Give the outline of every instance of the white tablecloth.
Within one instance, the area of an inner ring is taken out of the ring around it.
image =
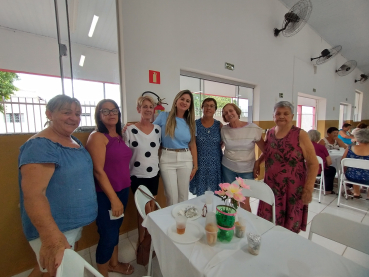
[[[262,244],[259,256],[250,255],[247,250],[247,238],[239,239],[234,237],[229,245],[219,242],[213,247],[208,246],[205,241],[205,234],[199,242],[191,244],[182,244],[174,243],[167,235],[167,229],[176,222],[171,213],[173,206],[149,214],[143,224],[150,232],[161,270],[164,277],[199,277],[207,276],[215,277],[220,276],[224,277],[237,276],[307,276],[334,276],[351,277],[369,276],[369,270],[298,235],[243,210],[239,209],[238,213],[245,217],[247,222],[246,232],[258,233],[262,235]],[[181,203],[200,206],[204,206],[204,196]],[[205,219],[201,217],[195,221],[204,227]],[[216,204],[221,204],[220,199]]]
[[[343,155],[345,151],[345,149],[341,148],[338,150],[328,150],[329,155],[331,158],[332,162],[332,166],[334,166],[335,167],[337,172],[339,172],[340,168],[341,168],[340,163]]]

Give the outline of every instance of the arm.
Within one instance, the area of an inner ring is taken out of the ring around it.
[[[256,143],[257,145],[262,152],[264,152],[265,144],[264,140],[262,139],[261,139],[257,142]]]
[[[315,180],[319,169],[319,164],[316,155],[315,150],[310,140],[308,135],[305,131],[301,130],[300,132],[299,139],[300,146],[302,149],[303,155],[306,161],[307,169],[307,175],[305,184],[303,189],[302,198],[302,202],[306,205],[312,201],[312,194],[314,187]]]
[[[343,138],[354,139],[354,136],[350,135],[347,135],[345,131],[341,130],[340,132],[339,130],[339,136],[340,134]]]
[[[55,170],[55,164],[51,163],[46,163],[44,164],[26,164],[21,167],[21,171],[22,179],[21,186],[24,197],[24,207],[32,223],[39,233],[41,242],[40,257],[40,264],[42,267],[47,269],[51,276],[55,276],[56,270],[63,258],[64,250],[71,247],[65,237],[56,224],[52,216],[50,206],[46,194],[46,190],[50,180]]]
[[[343,147],[345,150],[347,147],[347,146],[341,139],[337,138],[336,141],[337,139],[337,145],[338,143],[339,147]]]
[[[191,141],[193,142],[190,142],[189,146],[193,160],[193,168],[190,175],[190,180],[192,180],[195,175],[198,168],[197,150],[196,142],[195,141]]]
[[[124,211],[124,207],[113,188],[104,170],[106,149],[106,138],[102,133],[96,132],[90,135],[87,142],[86,147],[87,151],[90,153],[93,163],[93,168],[94,176],[97,180],[101,188],[108,198],[110,200],[111,204],[112,215],[116,216],[120,216]]]
[[[254,178],[258,177],[260,174],[260,164],[264,161],[265,157],[264,153],[263,153],[259,156],[258,160],[255,161],[254,166],[253,172],[254,174]]]

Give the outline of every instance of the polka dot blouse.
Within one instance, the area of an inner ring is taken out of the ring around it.
[[[134,125],[130,125],[127,129],[125,135],[126,143],[132,151],[133,154],[130,163],[130,172],[131,176],[135,176],[138,178],[150,178],[155,177],[158,173],[159,169],[159,165],[158,150],[160,146],[161,140],[161,129],[159,125],[155,125],[151,133],[147,135],[140,130]]]

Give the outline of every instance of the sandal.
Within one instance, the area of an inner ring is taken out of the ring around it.
[[[108,270],[109,272],[113,272],[120,273],[124,275],[129,275],[133,274],[134,270],[133,266],[132,265],[128,263],[124,263],[118,262],[118,264],[117,265],[113,267],[109,265]],[[123,267],[127,267],[126,268],[124,271]]]
[[[355,194],[353,197],[353,198],[358,199],[362,198],[362,196],[360,195],[356,196]]]

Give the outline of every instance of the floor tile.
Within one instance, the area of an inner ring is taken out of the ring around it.
[[[312,201],[308,206],[308,210],[313,212],[315,213],[319,213],[323,211],[327,206],[327,204],[316,202],[318,201]]]
[[[347,200],[341,197],[340,201],[340,205],[343,204],[351,206],[355,208],[357,208],[368,211],[369,209],[369,201],[362,199],[349,199]],[[336,205],[337,207],[337,201],[334,202],[329,205]],[[347,208],[349,208],[348,206]],[[362,213],[364,213],[363,211]]]
[[[342,255],[346,247],[345,245],[341,244],[331,240],[315,234],[313,234],[312,239],[312,241],[334,252],[340,255]]]
[[[136,259],[135,252],[135,250],[132,245],[128,238],[123,240],[118,244],[118,260],[125,263],[130,262]]]
[[[364,218],[363,217],[362,223],[368,225],[369,225],[369,215],[368,212]]]
[[[127,232],[125,233],[124,233],[120,235],[119,236],[119,241],[120,241],[127,238],[128,236],[128,232]]]
[[[26,271],[25,271],[16,275],[11,276],[13,277],[29,277],[27,276],[31,273],[33,269],[31,269]]]
[[[90,252],[91,264],[93,267],[97,269],[96,260],[96,251],[92,251],[94,252]]]
[[[137,228],[128,232],[128,237],[133,236],[137,234],[138,234],[138,232]]]
[[[336,201],[337,196],[335,195],[323,195],[322,193],[321,198],[321,203],[324,204],[329,204],[333,201],[335,200]],[[319,196],[317,191],[314,191],[313,194],[313,198],[317,198],[315,199],[312,200],[315,201],[318,203],[318,200],[316,200]]]
[[[365,215],[364,213],[356,210],[345,207],[341,207],[329,206],[323,210],[324,213],[328,213],[348,219],[358,222],[361,222]]]
[[[154,259],[153,257],[152,266],[152,270],[153,274],[151,274],[155,277],[163,277],[162,273],[161,272],[157,257],[155,257]]]
[[[144,266],[136,264],[136,260],[133,261],[130,262],[130,263],[134,268],[135,269],[133,274],[129,275],[131,277],[139,277],[146,276],[147,272]],[[109,273],[109,277],[119,277],[126,276],[119,273],[115,273],[111,272]]]
[[[135,235],[131,236],[128,238],[132,245],[132,246],[136,252],[138,239],[138,234]]]
[[[368,255],[356,250],[349,247],[348,246],[346,250],[343,255],[343,256],[353,261],[358,264],[362,265],[364,267],[369,268],[369,255]]]
[[[308,211],[308,216],[307,223],[310,223],[312,219],[313,219],[316,214],[317,216],[317,213],[310,211]]]
[[[88,248],[81,250],[77,251],[77,253],[81,256],[89,255],[90,253],[90,249],[88,246]]]

